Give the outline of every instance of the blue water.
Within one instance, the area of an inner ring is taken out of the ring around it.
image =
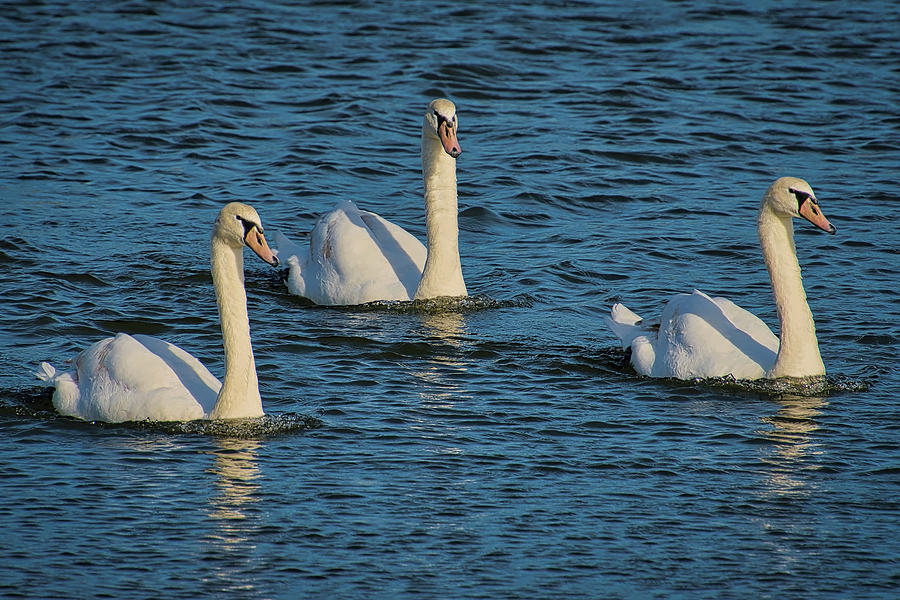
[[[900,586],[900,414],[898,407],[900,156],[900,7],[890,2],[447,3],[439,2],[133,3],[53,2],[5,5],[0,10],[0,264],[0,596],[14,598],[890,598]],[[288,295],[276,272],[247,256],[247,282],[254,346],[268,425],[260,431],[108,426],[55,417],[31,373],[43,359],[59,365],[95,340],[118,331],[158,335],[187,349],[221,376],[222,353],[208,265],[210,224],[225,201],[241,200],[256,206],[267,229],[304,240],[317,215],[347,197],[425,238],[418,137],[425,106],[439,95],[453,99],[459,110],[460,245],[466,282],[481,303],[446,311],[316,308]],[[760,389],[643,379],[630,370],[601,318],[615,300],[652,317],[669,294],[695,288],[732,299],[777,327],[771,293],[756,241],[755,216],[761,194],[776,177],[791,174],[808,179],[838,234],[832,238],[798,221],[797,248],[831,388],[818,395],[797,396]]]

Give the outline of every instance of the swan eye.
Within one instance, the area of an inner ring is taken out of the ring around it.
[[[815,197],[808,193],[804,191],[793,188],[789,188],[789,191],[794,195],[797,200],[798,209],[806,200],[811,200],[813,205],[817,204]]]
[[[243,236],[245,240],[249,235],[253,229],[258,227],[256,224],[237,215],[234,217],[243,225],[244,234]]]
[[[452,129],[454,127],[456,119],[455,114],[452,119],[448,119],[444,116],[435,111],[436,123],[438,129],[442,123],[446,124],[448,128]]]

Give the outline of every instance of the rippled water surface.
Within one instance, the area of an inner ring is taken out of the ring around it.
[[[51,2],[5,5],[0,12],[0,217],[0,385],[0,596],[15,598],[887,598],[900,587],[900,419],[898,397],[900,158],[900,10],[895,2],[461,3],[400,1],[276,3]],[[248,254],[247,281],[253,339],[267,419],[235,430],[90,424],[56,417],[32,373],[42,360],[61,363],[98,338],[119,331],[157,335],[181,345],[221,375],[223,362],[209,267],[209,227],[223,203],[239,199],[257,207],[268,230],[304,240],[318,214],[347,197],[425,237],[418,136],[427,101],[440,95],[455,100],[460,116],[460,244],[467,287],[479,297],[464,306],[317,308],[288,295],[277,273]],[[778,324],[754,229],[759,197],[776,177],[789,174],[809,180],[838,233],[831,238],[798,221],[796,240],[830,385],[807,396],[770,388],[643,379],[630,370],[601,318],[614,300],[652,317],[669,294],[696,288],[735,300],[774,326]]]

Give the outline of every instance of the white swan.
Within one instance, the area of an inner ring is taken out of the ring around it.
[[[808,183],[799,178],[783,177],[770,186],[763,198],[758,215],[758,235],[771,282],[780,323],[780,341],[759,318],[724,298],[712,298],[698,291],[674,296],[664,308],[658,327],[643,322],[640,317],[621,304],[615,304],[605,321],[622,342],[624,348],[632,347],[631,364],[643,375],[684,379],[731,376],[737,379],[822,376],[826,373],[818,347],[814,323],[803,286],[794,243],[792,217],[803,217],[824,231],[834,234],[835,229],[820,211],[814,194]]]
[[[340,203],[335,209],[319,218],[311,234],[309,250],[292,242],[280,233],[276,233],[276,246],[289,269],[287,283],[290,292],[321,305],[355,305],[377,300],[405,300],[467,295],[458,250],[458,211],[456,177],[456,159],[462,151],[457,138],[457,118],[455,105],[445,98],[431,101],[425,115],[422,133],[422,168],[424,181],[427,236],[427,249],[410,233],[374,213],[360,210],[349,200]]]
[[[113,423],[139,420],[184,421],[199,419],[228,419],[261,417],[263,413],[251,343],[243,270],[243,246],[247,245],[268,264],[277,265],[278,261],[266,243],[258,214],[252,207],[239,203],[230,203],[220,211],[213,228],[211,269],[220,318],[225,353],[225,376],[223,385],[194,357],[175,345],[150,336],[121,334],[102,340],[76,355],[74,372],[59,373],[49,363],[42,363],[37,376],[55,387],[53,403],[58,413],[87,420]]]

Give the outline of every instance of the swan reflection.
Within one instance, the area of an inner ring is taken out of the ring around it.
[[[420,314],[424,332],[433,341],[441,342],[454,350],[462,349],[464,337],[467,333],[465,318],[462,313],[454,312],[440,312],[438,313],[424,313]]]
[[[254,440],[222,439],[217,441],[222,447],[213,452],[215,459],[210,471],[217,476],[216,484],[219,493],[211,499],[210,517],[222,521],[223,525],[247,519],[247,509],[250,505],[259,501],[258,493],[259,485],[255,482],[260,476],[256,454],[261,442]],[[235,535],[241,535],[238,530]]]
[[[257,452],[261,442],[254,440],[230,439],[218,439],[219,448],[211,452],[214,458],[213,463],[208,472],[215,475],[215,492],[211,497],[207,513],[215,527],[206,537],[210,547],[205,550],[213,567],[212,582],[218,590],[240,592],[246,597],[256,588],[248,575],[254,571],[252,561],[255,534],[258,528],[257,513],[250,509],[260,500],[258,480],[261,476],[257,461]]]
[[[430,356],[426,363],[412,372],[413,376],[420,381],[419,392],[420,399],[429,406],[452,407],[454,403],[463,393],[459,375],[466,373],[468,363],[461,358],[461,351],[464,346],[466,327],[464,316],[459,313],[447,312],[421,315],[423,332],[434,349],[434,353]]]
[[[827,405],[824,398],[785,396],[780,399],[781,407],[773,416],[762,418],[763,422],[771,425],[772,429],[758,432],[760,436],[772,442],[772,445],[761,459],[769,468],[766,475],[766,488],[768,492],[780,496],[809,494],[809,484],[802,475],[803,471],[817,467],[810,460],[821,453],[815,440],[814,433],[820,428],[814,418],[822,414],[821,409]]]

